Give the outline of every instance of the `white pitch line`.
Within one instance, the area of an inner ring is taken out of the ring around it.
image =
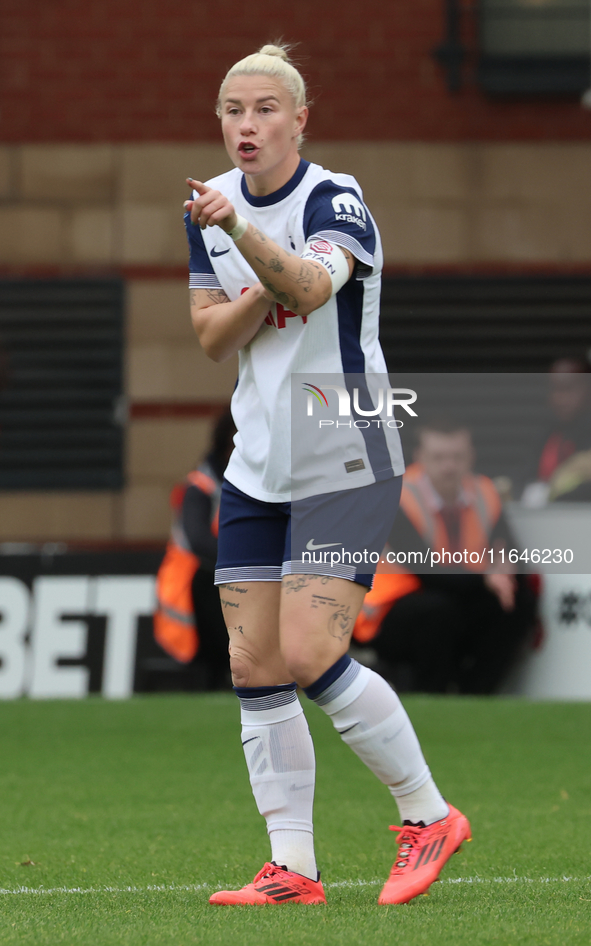
[[[587,882],[591,881],[591,876],[581,878],[569,876],[533,878],[516,876],[510,877],[505,877],[483,878],[476,876],[472,877],[448,878],[441,878],[435,882],[451,884],[509,884],[513,883],[534,884],[562,883],[571,882]],[[331,883],[324,885],[328,888],[349,888],[359,886],[367,886],[383,884],[384,880],[376,880],[368,881],[359,880],[355,881],[347,881]]]
[[[132,886],[121,887],[105,886],[85,888],[77,887],[69,888],[64,886],[51,888],[40,887],[34,888],[22,886],[14,889],[0,888],[0,895],[8,895],[31,894],[35,895],[46,894],[57,894],[61,893],[70,894],[115,893],[167,892],[174,891],[194,892],[212,886],[207,884],[199,885],[148,885],[144,887]]]
[[[110,886],[91,887],[87,888],[75,887],[69,888],[64,886],[49,888],[41,887],[35,888],[23,886],[11,889],[7,888],[0,888],[0,896],[21,895],[79,894],[172,892],[176,891],[187,892],[196,892],[207,889],[223,889],[219,884],[214,885],[205,883],[196,885],[148,885],[143,887],[133,886],[116,887]],[[505,877],[483,878],[476,876],[455,878],[443,878],[439,883],[472,885],[477,884],[547,884],[577,882],[583,883],[591,881],[591,876],[581,878],[569,876],[532,878],[515,876]],[[363,887],[383,884],[383,879],[367,880],[357,879],[330,883],[325,885],[326,889]]]

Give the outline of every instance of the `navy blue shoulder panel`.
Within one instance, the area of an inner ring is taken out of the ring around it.
[[[348,188],[328,180],[320,182],[311,192],[306,203],[303,222],[305,240],[317,234],[350,250],[356,258],[368,266],[372,266],[376,245],[376,235],[372,220],[358,192],[353,188]]]

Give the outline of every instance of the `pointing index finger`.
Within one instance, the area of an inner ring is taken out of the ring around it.
[[[207,193],[211,189],[202,183],[191,178],[187,178],[187,184],[193,188],[199,195],[203,195]]]

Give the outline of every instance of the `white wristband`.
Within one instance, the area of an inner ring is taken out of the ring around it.
[[[248,221],[243,217],[239,214],[236,214],[237,222],[235,226],[232,230],[228,232],[228,236],[234,241],[239,240],[245,233],[247,229],[248,225]]]

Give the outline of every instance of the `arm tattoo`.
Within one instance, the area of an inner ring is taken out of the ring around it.
[[[207,298],[211,304],[222,304],[230,301],[224,290],[220,288],[221,289],[190,289],[190,305],[198,307],[200,302],[199,298],[199,294],[204,292]]]
[[[227,295],[223,289],[206,289],[206,294],[208,299],[214,304],[220,304],[230,301]]]
[[[313,281],[313,269],[306,263],[302,263],[299,274],[295,279],[296,283],[302,286],[304,292],[309,292],[312,287]]]
[[[261,231],[256,228],[252,224],[252,234],[260,243],[265,244],[268,242],[266,235]]]
[[[295,296],[281,291],[279,290],[267,280],[261,277],[261,281],[265,288],[273,295],[276,300],[291,311],[298,311],[299,303]]]
[[[285,268],[278,257],[271,258],[271,260],[267,263],[259,257],[255,255],[255,259],[265,268],[271,269],[274,272],[278,273],[283,272]],[[289,277],[289,272],[285,274]]]
[[[276,273],[286,272],[284,276],[302,287],[305,292],[309,292],[312,287],[313,281],[313,268],[308,264],[302,261],[297,276],[285,269],[285,266],[278,257],[274,257],[266,264],[259,256],[254,257],[260,264]]]
[[[268,244],[269,257],[266,261],[256,254],[254,259],[266,270],[283,274],[282,278],[291,281],[305,293],[309,293],[313,288],[316,281],[322,280],[325,269],[316,263],[302,260],[298,257],[286,252],[268,239],[264,233],[253,227],[250,231],[259,244]],[[273,296],[275,300],[294,313],[298,312],[300,301],[292,294],[276,287],[273,283],[260,276],[260,281],[267,291]],[[350,255],[347,251],[343,251],[349,259]]]

